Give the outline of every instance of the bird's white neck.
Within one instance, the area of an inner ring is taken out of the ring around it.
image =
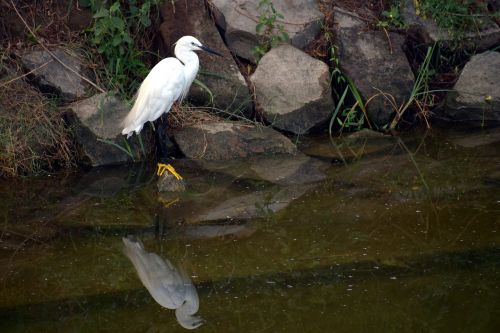
[[[181,50],[175,49],[175,55],[184,65],[186,69],[185,73],[187,82],[188,81],[188,87],[195,78],[197,74],[199,67],[199,59],[196,53],[190,50]]]

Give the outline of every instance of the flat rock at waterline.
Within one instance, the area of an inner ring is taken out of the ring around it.
[[[254,52],[254,48],[265,42],[265,38],[256,32],[256,27],[259,22],[259,17],[268,17],[270,13],[266,13],[267,8],[265,4],[259,8],[260,0],[211,0],[216,23],[224,32],[224,38],[230,50],[238,56],[254,62],[256,61]],[[306,47],[309,43],[313,41],[320,31],[324,16],[319,9],[317,1],[313,0],[273,0],[272,2],[277,12],[283,15],[283,19],[277,19],[275,26],[282,25],[284,29],[289,35],[291,44],[302,49]]]
[[[487,145],[491,145],[500,146],[500,128],[491,128],[493,129],[482,130],[478,132],[470,132],[472,131],[455,136],[453,136],[449,139],[452,143],[465,148],[475,148]]]
[[[298,152],[296,155],[278,154],[274,154],[271,156],[254,156],[242,159],[234,159],[227,161],[207,161],[203,160],[197,162],[200,168],[232,176],[238,179],[249,179],[262,181],[283,185],[294,185],[315,183],[326,179],[325,170],[330,166],[326,163]]]
[[[478,126],[489,125],[500,126],[500,52],[488,51],[473,56],[463,69],[457,82],[453,88],[453,91],[448,94],[444,115],[452,121],[460,122]]]
[[[282,45],[269,51],[260,61],[255,73],[251,76],[251,80],[255,87],[256,100],[268,122],[273,126],[282,130],[301,135],[326,123],[334,107],[329,81],[329,68],[325,63],[313,58],[302,51],[290,45]]]
[[[293,155],[298,152],[294,144],[285,136],[269,127],[257,126],[251,124],[223,121],[216,121],[202,123],[185,127],[178,130],[174,133],[174,138],[183,154],[187,157],[193,159],[216,160],[228,160],[238,158],[245,158],[258,155],[289,154]]]
[[[369,129],[364,129],[360,131],[327,140],[323,138],[303,137],[299,148],[303,153],[323,160],[340,162],[345,161],[349,161],[358,159],[362,157],[385,154],[389,151],[393,151],[398,144],[395,138]]]
[[[211,221],[228,220],[237,220],[235,221],[246,220],[260,217],[264,217],[275,213],[287,207],[293,201],[297,199],[314,186],[310,185],[301,185],[279,188],[272,188],[261,191],[258,191],[248,194],[230,198],[209,210],[193,218],[189,223],[198,223]]]
[[[80,158],[83,163],[94,167],[106,165],[123,163],[132,160],[138,161],[151,154],[154,148],[150,127],[146,126],[141,132],[141,136],[144,149],[143,150],[136,134],[127,140],[121,133],[122,129],[121,123],[129,111],[129,107],[117,98],[113,96],[108,96],[105,92],[73,104],[69,106],[66,115],[71,128],[74,134],[76,143],[79,148]]]
[[[342,72],[351,79],[365,101],[382,92],[388,94],[394,98],[398,107],[408,100],[414,84],[414,77],[405,54],[402,49],[404,38],[396,33],[388,33],[388,37],[383,31],[373,31],[366,26],[365,22],[352,13],[336,7],[334,11],[335,16],[337,43],[339,47],[339,62]],[[382,127],[390,122],[395,114],[394,107],[390,105],[390,100],[379,94],[367,104],[367,110],[370,121],[378,127]]]
[[[195,105],[211,105],[239,116],[251,117],[252,103],[246,81],[240,72],[227,47],[224,43],[209,14],[204,0],[191,0],[183,2],[165,2],[161,8],[162,23],[160,27],[160,33],[164,55],[173,56],[175,43],[179,38],[185,35],[192,35],[199,39],[202,43],[223,54],[223,58],[204,52],[197,52],[200,59],[200,68],[197,79],[205,85],[210,91],[193,82],[188,97]]]
[[[39,87],[41,91],[59,96],[65,101],[69,102],[83,97],[90,85],[79,76],[65,67],[58,61],[51,56],[47,51],[40,48],[36,48],[21,55],[21,60],[23,64],[29,71],[33,71],[31,75],[34,77],[34,81]],[[60,47],[50,50],[55,56],[66,65],[81,75],[84,75],[80,60],[80,55],[74,51],[70,51]]]

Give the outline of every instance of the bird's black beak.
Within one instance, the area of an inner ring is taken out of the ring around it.
[[[198,47],[202,48],[201,49],[207,52],[218,56],[222,57],[224,56],[220,53],[214,50],[213,50],[206,46],[202,45]]]

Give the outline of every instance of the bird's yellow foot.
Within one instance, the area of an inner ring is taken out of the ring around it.
[[[168,171],[175,176],[177,180],[181,180],[183,179],[176,171],[172,165],[168,164],[158,163],[157,166],[157,175],[161,177],[165,172],[166,171]]]

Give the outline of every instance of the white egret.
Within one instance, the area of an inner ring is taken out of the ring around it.
[[[205,46],[193,36],[184,36],[177,41],[174,51],[175,57],[165,58],[155,65],[142,83],[135,98],[135,103],[123,122],[124,129],[121,133],[129,138],[134,132],[137,134],[141,131],[146,122],[153,122],[163,114],[169,112],[175,101],[182,101],[187,94],[191,85],[197,74],[199,67],[199,59],[194,51],[202,50],[217,55],[222,56],[223,55]],[[180,177],[170,165],[158,163],[158,171],[160,176],[166,169],[172,172],[177,179],[181,179]]]
[[[202,325],[204,320],[194,315],[199,310],[199,299],[196,289],[185,272],[177,270],[175,266],[167,259],[164,260],[155,253],[151,253],[146,251],[141,241],[130,236],[122,239],[124,244],[124,252],[133,264],[138,274],[141,281],[156,302],[162,306],[169,309],[174,309],[178,323],[183,327],[187,329],[194,329]]]

